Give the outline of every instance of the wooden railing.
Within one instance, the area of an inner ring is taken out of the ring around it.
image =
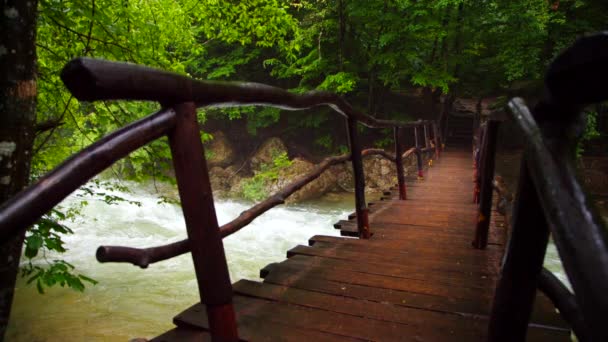
[[[190,251],[193,258],[201,302],[206,305],[211,336],[216,340],[233,341],[238,339],[234,310],[232,304],[232,291],[222,242],[222,238],[239,230],[265,211],[283,202],[285,198],[316,178],[331,165],[351,160],[354,174],[357,222],[359,238],[369,238],[370,234],[364,190],[363,156],[374,154],[383,155],[396,162],[401,200],[407,198],[402,161],[403,150],[400,137],[404,129],[413,128],[416,140],[414,151],[417,158],[418,175],[422,177],[422,154],[434,152],[439,157],[441,142],[436,125],[431,121],[406,122],[377,119],[357,111],[341,98],[331,93],[315,92],[299,95],[266,85],[251,83],[197,81],[180,75],[131,64],[83,58],[69,62],[61,73],[62,80],[77,99],[85,101],[112,100],[142,100],[159,102],[164,107],[160,111],[120,129],[76,154],[0,207],[0,240],[2,244],[10,237],[23,231],[63,199],[90,179],[129,153],[162,136],[168,136],[188,235],[188,239],[163,246],[142,249],[114,246],[101,246],[96,254],[100,261],[130,262],[141,267]],[[207,167],[196,118],[196,107],[257,105],[272,106],[290,110],[297,110],[326,105],[345,117],[351,154],[327,158],[310,173],[302,177],[264,201],[257,204],[220,228],[216,216]],[[379,150],[362,150],[356,128],[359,123],[371,128],[394,128],[395,156]],[[421,148],[418,139],[418,127],[424,127],[425,148]],[[433,131],[434,149],[430,143],[429,125]]]
[[[608,92],[605,84],[608,77],[608,33],[581,38],[550,65],[545,81],[547,97],[531,111],[520,98],[510,100],[511,117],[528,141],[523,156],[517,195],[513,205],[512,230],[495,295],[489,325],[487,341],[524,341],[537,288],[545,293],[559,310],[562,316],[571,326],[580,341],[608,341],[606,322],[608,312],[608,229],[584,191],[576,176],[575,157],[576,146],[585,126],[585,116],[581,110],[585,105],[608,100]],[[480,222],[477,227],[474,244],[478,248],[485,248],[488,234],[489,210],[491,204],[497,122],[489,121],[482,134],[479,162],[479,184]],[[542,267],[550,233],[573,289],[573,293],[547,270]]]

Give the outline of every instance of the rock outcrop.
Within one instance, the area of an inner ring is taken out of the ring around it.
[[[232,164],[235,160],[235,152],[233,147],[231,143],[227,138],[223,132],[219,131],[212,133],[213,139],[207,143],[205,147],[207,154],[207,162],[210,167],[226,167]]]
[[[288,203],[292,203],[299,202],[320,197],[329,191],[333,189],[336,181],[336,175],[328,170],[316,179],[305,186],[290,196],[287,200]],[[280,190],[302,176],[306,175],[314,169],[315,164],[300,158],[296,158],[292,161],[291,165],[279,171],[277,179],[269,185],[268,192],[272,194]]]
[[[287,153],[287,149],[285,145],[281,139],[277,137],[273,137],[266,140],[258,149],[251,158],[250,163],[251,170],[260,170],[263,164],[269,165],[272,164],[273,160],[278,156],[284,153]]]
[[[274,137],[265,141],[249,160],[242,161],[238,166],[233,165],[226,167],[218,166],[230,158],[219,158],[224,155],[220,153],[210,169],[210,177],[212,189],[217,197],[245,197],[259,200],[271,195],[284,188],[299,178],[311,172],[317,166],[306,159],[297,157],[292,160],[287,160],[287,148],[280,138]],[[354,184],[352,166],[350,162],[345,162],[331,167],[313,181],[286,199],[287,203],[295,203],[320,197],[331,192],[354,192]],[[376,193],[386,190],[397,183],[396,168],[393,162],[380,156],[372,156],[364,159],[363,163],[367,193]],[[406,175],[415,175],[417,170],[415,154],[404,159],[404,167]],[[216,150],[222,151],[231,150],[230,142],[224,141],[225,137],[220,133]],[[281,162],[277,163],[278,158],[283,158]],[[245,176],[241,173],[249,173],[250,176]],[[241,167],[249,165],[249,169]]]

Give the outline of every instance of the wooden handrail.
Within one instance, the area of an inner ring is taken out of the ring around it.
[[[608,315],[608,296],[604,293],[608,283],[608,228],[585,193],[576,175],[574,150],[584,127],[585,117],[581,110],[585,105],[608,99],[608,92],[603,84],[608,76],[608,32],[582,38],[562,54],[551,64],[545,79],[548,96],[535,107],[533,115],[522,99],[516,98],[509,102],[512,119],[526,138],[527,144],[522,164],[522,174],[514,208],[512,234],[495,295],[488,333],[488,341],[503,341],[524,340],[538,279],[541,275],[543,259],[550,231],[573,289],[577,306],[584,319],[584,337],[592,341],[608,341],[608,331],[605,327],[605,319]]]
[[[487,247],[491,211],[494,173],[497,136],[498,134],[499,122],[494,120],[489,120],[486,124],[486,128],[484,131],[484,137],[482,140],[482,150],[480,160],[479,171],[476,186],[480,189],[478,198],[479,202],[478,213],[475,237],[473,242],[473,246],[478,249],[483,249]]]
[[[0,243],[4,241],[27,228],[71,193],[84,184],[90,179],[117,161],[145,144],[165,135],[174,125],[176,121],[176,112],[171,109],[165,109],[128,125],[112,133],[86,148],[68,159],[55,169],[39,179],[35,184],[30,186],[5,203],[0,208]]]
[[[539,278],[538,287],[552,302],[559,311],[560,314],[573,330],[579,341],[591,341],[587,333],[587,328],[584,322],[583,316],[580,311],[575,297],[565,285],[550,271],[543,267]]]
[[[78,100],[87,101],[110,100],[134,100],[155,101],[167,106],[184,102],[195,102],[198,107],[259,105],[276,107],[287,110],[300,110],[325,105],[330,107],[347,118],[353,119],[367,127],[374,128],[413,127],[433,122],[420,120],[413,122],[377,119],[355,109],[341,97],[333,93],[317,91],[300,94],[294,94],[279,88],[257,83],[208,81],[195,80],[189,77],[170,72],[134,64],[81,57],[70,61],[61,72],[61,77],[66,86]]]

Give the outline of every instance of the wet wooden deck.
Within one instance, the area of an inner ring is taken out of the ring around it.
[[[308,246],[296,246],[287,252],[288,260],[268,266],[261,270],[263,282],[240,280],[234,284],[234,301],[240,337],[247,340],[322,341],[348,340],[403,341],[485,341],[487,319],[505,245],[506,233],[500,217],[494,214],[488,248],[482,251],[471,248],[477,208],[472,202],[472,163],[469,151],[446,151],[439,162],[425,174],[425,181],[408,181],[408,201],[398,201],[396,191],[387,192],[383,200],[370,205],[370,226],[374,234],[370,240],[360,240],[346,237],[312,236]],[[547,298],[539,293],[528,333],[528,341],[569,341],[569,331]],[[208,340],[206,310],[198,303],[175,317],[176,328],[158,337],[154,341],[193,341]],[[356,223],[352,214],[349,219],[335,224],[345,236],[356,233]]]

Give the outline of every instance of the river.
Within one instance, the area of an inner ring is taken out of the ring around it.
[[[27,286],[22,278],[18,282],[6,341],[126,341],[135,337],[151,337],[172,327],[172,317],[197,301],[198,295],[190,254],[155,264],[144,270],[134,266],[123,264],[99,264],[94,255],[97,247],[102,244],[141,247],[160,245],[185,238],[186,234],[180,207],[172,204],[159,204],[157,196],[148,187],[134,186],[131,193],[117,192],[112,193],[127,199],[140,202],[141,206],[126,203],[107,205],[98,196],[76,193],[64,201],[63,206],[73,205],[84,199],[88,201],[77,221],[66,223],[74,230],[74,234],[65,238],[69,251],[60,257],[76,266],[78,271],[99,281],[95,286],[88,286],[84,293],[58,287],[48,290],[46,294],[39,295],[34,286]],[[287,250],[298,244],[306,244],[309,237],[316,234],[339,235],[333,224],[354,210],[352,195],[338,195],[304,204],[279,207],[271,210],[237,233],[224,240],[232,281],[242,278],[259,280],[259,270],[269,263],[283,260]],[[220,224],[228,222],[249,207],[252,203],[228,200],[216,201],[216,210]],[[547,252],[546,265],[564,279],[555,249],[552,245]],[[51,261],[57,255],[46,255]]]

